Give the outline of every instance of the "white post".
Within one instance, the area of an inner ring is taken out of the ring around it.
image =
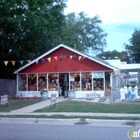
[[[103,72],[103,78],[104,90],[105,92],[105,72]]]
[[[16,75],[16,79],[17,83],[16,81],[17,88],[17,92],[18,92],[19,80],[18,81],[19,74]]]
[[[81,79],[81,69],[80,72],[80,92],[81,90],[81,84],[82,86]]]
[[[36,75],[36,80],[37,92],[38,90],[38,73],[36,74],[37,76]]]

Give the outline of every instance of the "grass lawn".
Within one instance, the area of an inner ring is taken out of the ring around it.
[[[136,114],[140,114],[140,103],[116,103],[112,104],[96,103],[87,102],[77,101],[68,101],[70,100],[62,102],[56,104],[56,107],[51,107],[53,108],[47,107],[46,107],[42,109],[37,110],[34,112],[84,112],[101,113],[125,113]]]
[[[29,105],[31,105],[39,102],[43,100],[41,99],[28,99],[22,100],[18,99],[14,100],[10,99],[9,101],[8,99],[8,106],[4,105],[2,105],[4,106],[0,105],[0,112],[7,112],[17,109],[28,106]]]

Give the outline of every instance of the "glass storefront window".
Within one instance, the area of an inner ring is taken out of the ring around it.
[[[102,78],[93,78],[93,89],[96,90],[104,90],[104,79]]]
[[[110,89],[110,72],[95,71],[93,72],[77,72],[69,73],[69,77],[67,72],[67,79],[65,80],[69,83],[67,83],[67,89],[71,90],[80,91],[95,91],[99,90]],[[66,88],[65,86],[63,87],[62,85],[66,85],[65,84],[64,77],[66,74],[60,73],[40,73],[36,74],[30,73],[32,74],[19,74],[18,79],[18,90],[21,91],[40,91],[45,88],[51,91],[58,91],[61,87],[61,90]],[[62,84],[61,86],[61,82]]]
[[[58,91],[58,74],[56,73],[50,73],[52,74],[48,74],[48,89],[52,91],[53,90],[54,91]]]
[[[105,72],[105,89],[107,90],[111,90],[110,81],[111,72]]]
[[[41,91],[43,89],[47,89],[47,74],[43,73],[42,74],[38,74],[38,91]]]
[[[37,75],[35,74],[28,74],[28,90],[31,91],[36,91],[37,89]]]
[[[26,91],[27,90],[27,86],[26,79],[27,79],[26,74],[19,74],[18,77],[18,90],[21,91]]]
[[[104,90],[104,72],[93,72],[93,90],[97,91],[97,90],[101,91],[99,90]]]
[[[90,72],[83,72],[81,73],[82,81],[81,79],[82,85],[82,90],[84,91],[88,91],[86,90],[91,91],[92,89],[92,79],[91,81],[92,77],[92,73]]]
[[[80,90],[80,73],[70,73],[70,90]]]

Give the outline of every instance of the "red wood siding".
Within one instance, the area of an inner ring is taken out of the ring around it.
[[[29,66],[21,71],[19,72],[22,73],[29,73],[46,72],[60,72],[77,71],[90,71],[107,70],[111,70],[111,69],[107,67],[97,63],[87,58],[81,59],[79,62],[79,55],[73,52],[62,47],[60,47],[60,48],[51,53],[45,57],[44,56],[45,60],[44,64],[41,59],[40,61],[39,59],[38,64],[35,63]],[[49,63],[48,58],[51,57],[51,61]],[[75,57],[71,59],[70,56],[74,55],[72,56],[76,56]],[[60,55],[64,56],[63,57],[61,60]],[[57,56],[57,60],[54,59],[55,56]],[[66,56],[66,60],[65,58]]]

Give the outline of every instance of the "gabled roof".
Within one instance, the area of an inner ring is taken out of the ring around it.
[[[13,73],[16,74],[27,67],[33,64],[34,63],[38,62],[39,60],[46,56],[54,51],[55,51],[61,47],[62,47],[73,52],[78,54],[89,59],[102,65],[114,70],[117,70],[118,68],[111,65],[107,62],[97,57],[92,57],[86,54],[82,53],[81,52],[74,49],[66,45],[62,44],[61,44],[57,46],[47,52],[40,56],[35,59],[29,63],[20,68]]]

